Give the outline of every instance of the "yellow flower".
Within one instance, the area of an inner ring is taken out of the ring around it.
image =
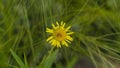
[[[69,27],[65,28],[65,24],[62,20],[60,24],[57,22],[56,23],[56,27],[53,23],[52,25],[52,29],[46,28],[46,32],[50,33],[51,35],[46,41],[50,43],[51,43],[51,45],[59,47],[61,47],[61,45],[64,45],[68,47],[68,43],[72,43],[70,42],[74,40],[73,39],[70,35],[74,33],[75,32],[73,32],[69,30],[71,27],[72,26],[67,26]]]

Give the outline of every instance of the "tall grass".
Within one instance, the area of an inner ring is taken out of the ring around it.
[[[120,9],[119,11],[120,4],[119,6],[120,1],[118,0],[0,0],[0,68],[74,68],[78,65],[82,65],[78,62],[80,61],[84,58],[88,59],[94,66],[96,68],[117,68],[117,66],[116,66],[120,61]],[[62,21],[66,22],[67,27],[68,25],[72,26],[71,30],[74,31],[74,36],[73,34],[74,41],[67,47],[62,46],[61,48],[54,48],[47,42],[46,41],[47,36],[48,38],[48,34],[46,32],[46,27],[51,27],[51,24],[56,22],[56,21],[60,22]]]

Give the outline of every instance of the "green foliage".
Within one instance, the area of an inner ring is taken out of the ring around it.
[[[44,56],[43,60],[42,61],[38,67],[36,68],[51,68],[52,65],[56,59],[58,51],[59,50],[55,50],[52,54],[52,51],[49,52],[48,56]]]
[[[10,49],[11,53],[20,67],[21,68],[26,68],[25,65],[19,57]]]
[[[120,8],[120,4],[119,6],[120,0],[0,0],[0,68],[53,68],[74,68],[76,64],[80,61],[85,57],[90,60],[92,64],[94,64],[95,68],[117,68],[116,64],[120,62]],[[47,39],[48,34],[46,34],[46,27],[51,27],[51,24],[56,22],[56,21],[60,22],[62,21],[66,22],[67,26],[71,25],[72,26],[71,30],[75,33],[71,36],[75,39],[74,40],[71,44],[70,43],[68,48],[63,46],[60,48],[52,48],[52,46],[46,42],[46,37]]]

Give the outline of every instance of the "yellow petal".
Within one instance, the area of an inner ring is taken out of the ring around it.
[[[51,36],[46,40],[48,43],[49,40],[53,39],[53,36]]]
[[[56,23],[59,28],[59,23],[57,21]]]
[[[64,22],[62,26],[64,29],[65,24]]]
[[[57,40],[53,39],[52,43],[51,44],[51,45],[56,46],[57,42]]]
[[[75,34],[73,33],[75,32],[71,32],[67,33],[67,35]]]
[[[51,45],[55,46],[55,39],[51,44]]]
[[[68,47],[68,44],[64,41],[62,41],[62,45],[64,45]]]
[[[67,32],[71,27],[72,26],[68,26],[65,30]]]
[[[54,39],[53,39],[48,42],[51,43],[52,43],[56,40]]]
[[[53,23],[52,25],[53,29],[56,29],[55,25]]]
[[[61,25],[63,25],[63,21],[61,21]]]
[[[71,41],[73,41],[73,38],[69,36],[66,36],[66,40],[67,39]]]
[[[72,43],[70,41],[66,39],[65,41],[69,43]]]
[[[59,40],[58,42],[57,40],[57,47],[61,47]]]
[[[47,27],[46,32],[53,33],[53,30],[48,28]]]

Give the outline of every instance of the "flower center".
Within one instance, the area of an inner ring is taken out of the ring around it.
[[[58,29],[54,31],[54,36],[56,40],[61,41],[65,40],[66,34],[66,32],[65,31],[61,29]]]
[[[55,36],[59,37],[62,37],[62,34],[59,33]]]

